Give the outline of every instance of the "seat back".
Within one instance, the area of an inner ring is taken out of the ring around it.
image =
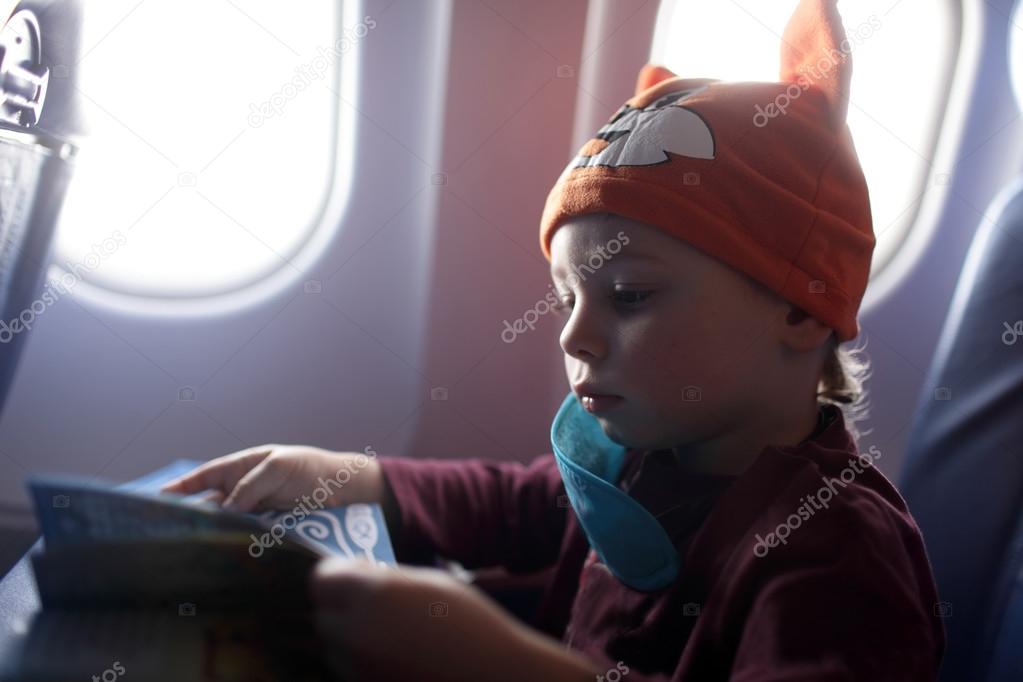
[[[942,602],[935,605],[935,612],[944,616],[948,641],[941,679],[1002,681],[1023,679],[1023,451],[1023,181],[1022,177],[997,196],[988,214],[997,218],[980,226],[969,250],[909,434],[905,467],[899,486],[924,536]]]
[[[73,111],[68,105],[69,77],[53,79],[46,64],[70,64],[77,60],[67,59],[78,38],[48,39],[43,26],[72,24],[68,31],[76,37],[74,2],[59,10],[53,0],[29,2],[13,3],[0,1],[0,129],[0,413],[9,390],[27,337],[53,297],[52,291],[44,298],[42,284],[49,262],[52,237],[69,180],[74,145],[63,138],[73,125]],[[47,23],[41,23],[38,15],[45,16]]]

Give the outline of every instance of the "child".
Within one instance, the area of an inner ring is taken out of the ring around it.
[[[314,596],[323,607],[325,635],[340,641],[339,669],[379,678],[609,680],[934,680],[944,651],[944,631],[933,609],[938,601],[922,538],[902,499],[873,463],[880,451],[859,454],[843,411],[818,390],[836,370],[837,344],[858,335],[856,314],[868,277],[874,242],[867,190],[845,121],[851,64],[834,0],[802,0],[785,32],[780,84],[685,80],[660,67],[644,67],[634,96],[567,167],[548,197],[539,235],[567,319],[560,339],[571,388],[551,427],[553,452],[527,464],[380,457],[335,494],[334,504],[371,500],[383,503],[400,562],[427,563],[437,553],[471,568],[500,565],[516,573],[555,567],[531,631],[513,622],[479,594],[436,571],[382,569],[328,561],[316,574]],[[226,505],[242,510],[288,505],[355,456],[307,448],[267,446],[212,461],[166,489],[184,493],[213,488]]]

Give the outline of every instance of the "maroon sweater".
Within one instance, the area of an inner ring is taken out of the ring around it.
[[[652,592],[637,591],[619,582],[597,558],[569,505],[553,454],[540,455],[530,463],[381,457],[380,462],[397,510],[393,541],[399,562],[424,562],[439,554],[471,568],[500,565],[515,573],[555,567],[534,625],[607,669],[606,679],[713,681],[935,680],[945,644],[943,624],[936,614],[938,597],[920,532],[897,491],[864,454],[860,459],[839,408],[823,406],[823,422],[811,437],[796,446],[765,448],[751,466],[738,478],[682,472],[670,451],[629,451],[619,485],[658,518],[682,556],[683,568],[673,584]]]

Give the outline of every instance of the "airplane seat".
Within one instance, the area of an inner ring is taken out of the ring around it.
[[[80,127],[72,86],[74,78],[67,65],[74,63],[77,49],[77,0],[65,5],[57,0],[36,0],[32,2],[0,3],[0,112],[0,414],[9,391],[28,335],[55,295],[43,287],[57,221],[69,181],[77,146],[67,139]]]
[[[1023,679],[1023,531],[1023,320],[1023,175],[997,196],[987,214],[996,217],[981,224],[968,251],[911,426],[900,488],[924,536],[941,600],[934,611],[945,618],[947,645],[940,678],[944,682],[963,680],[998,682]]]

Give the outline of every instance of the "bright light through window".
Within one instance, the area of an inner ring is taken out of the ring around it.
[[[838,5],[852,48],[853,74],[848,122],[869,187],[876,240],[874,270],[888,260],[910,228],[928,181],[941,173],[932,166],[936,130],[944,111],[950,76],[949,59],[959,49],[948,4],[930,0],[846,0]],[[781,37],[798,0],[729,0],[712,2],[677,0],[663,3],[650,61],[663,64],[682,76],[731,80],[778,81]]]
[[[309,0],[287,4],[274,0],[95,0],[85,3],[81,60],[68,69],[77,86],[86,128],[55,246],[58,264],[89,262],[89,253],[102,255],[83,276],[92,283],[118,292],[165,297],[194,297],[231,291],[281,268],[293,267],[289,261],[314,228],[334,178],[338,67],[352,41],[343,41],[338,1]]]

